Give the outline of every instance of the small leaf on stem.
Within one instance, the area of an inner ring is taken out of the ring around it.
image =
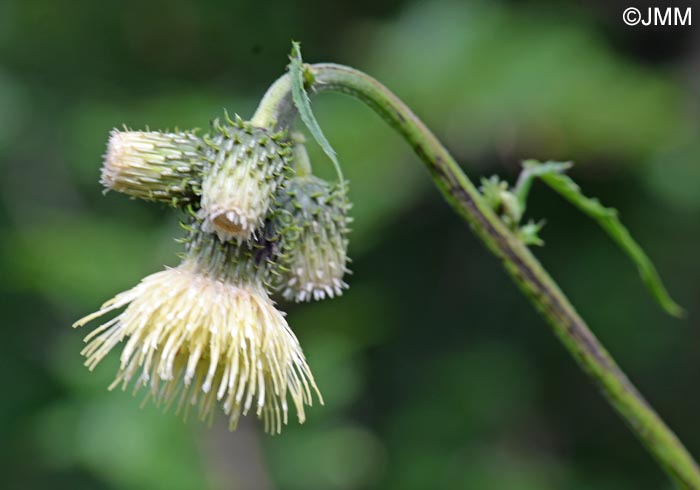
[[[663,309],[672,316],[679,317],[684,316],[684,309],[677,304],[669,295],[654,265],[638,243],[634,240],[625,226],[619,220],[617,210],[604,207],[597,199],[586,197],[581,191],[580,187],[569,177],[562,172],[572,165],[568,163],[551,162],[543,163],[533,160],[529,160],[523,163],[525,177],[530,183],[524,184],[523,189],[529,188],[532,178],[538,177],[545,183],[585,214],[597,221],[609,236],[627,255],[635,263],[642,280]],[[526,181],[521,177],[518,184]]]

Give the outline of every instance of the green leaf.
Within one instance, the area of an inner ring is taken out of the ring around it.
[[[559,171],[552,172],[553,167],[563,171],[565,169],[552,161],[544,164],[534,160],[529,160],[523,163],[524,169],[537,176],[550,187],[585,214],[597,221],[610,237],[628,256],[635,264],[643,281],[662,308],[671,315],[682,318],[684,311],[669,295],[654,265],[639,245],[632,237],[627,229],[619,220],[617,210],[604,207],[597,199],[584,196],[578,185],[569,177]],[[541,173],[538,169],[542,169]]]
[[[326,138],[313,114],[311,107],[309,98],[305,88],[305,80],[308,76],[309,81],[313,81],[313,75],[308,71],[304,69],[300,48],[300,43],[296,42],[292,42],[292,51],[290,57],[290,63],[288,67],[292,83],[292,97],[301,119],[308,129],[313,137],[329,158],[334,165],[339,181],[342,190],[344,191],[345,183],[340,165],[335,152]]]

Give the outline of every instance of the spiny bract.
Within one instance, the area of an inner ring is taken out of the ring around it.
[[[348,287],[343,278],[348,271],[347,264],[349,260],[347,254],[349,225],[350,219],[347,215],[349,205],[346,195],[346,187],[332,184],[311,175],[307,175],[290,179],[278,200],[278,206],[289,213],[298,231],[296,242],[287,255],[287,272],[283,277],[282,294],[285,299],[299,302],[322,299],[342,294],[342,290]]]
[[[164,202],[175,206],[188,204],[197,200],[204,163],[202,156],[203,142],[191,132],[121,131],[114,129],[110,135],[101,175],[101,182],[105,188],[146,200]]]
[[[243,121],[221,123],[217,120],[213,122],[212,134],[205,138],[208,149],[207,156],[210,165],[202,181],[201,208],[198,215],[204,222],[203,231],[214,233],[223,241],[241,241],[251,239],[262,225],[270,209],[277,190],[290,173],[291,150],[288,143],[283,140],[284,133],[272,133],[265,129],[254,127]]]

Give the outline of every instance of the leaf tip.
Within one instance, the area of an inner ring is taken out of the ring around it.
[[[678,319],[686,319],[688,315],[687,310],[669,298],[668,300],[661,305],[664,310],[671,316]]]

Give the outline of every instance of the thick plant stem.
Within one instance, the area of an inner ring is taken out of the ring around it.
[[[305,65],[309,81],[307,89],[310,93],[329,91],[341,92],[356,97],[368,105],[404,137],[427,167],[440,191],[458,214],[462,216],[486,245],[501,261],[512,278],[545,318],[557,336],[583,369],[599,387],[603,394],[674,482],[684,489],[700,490],[700,471],[697,464],[679,440],[637,390],[601,344],[553,280],[530,251],[500,220],[484,201],[479,192],[440,142],[403,102],[376,80],[361,72],[348,67],[332,64]],[[275,126],[281,129],[288,128],[296,115],[296,110],[292,101],[290,76],[285,75],[272,85],[263,99],[252,121],[259,126]]]

